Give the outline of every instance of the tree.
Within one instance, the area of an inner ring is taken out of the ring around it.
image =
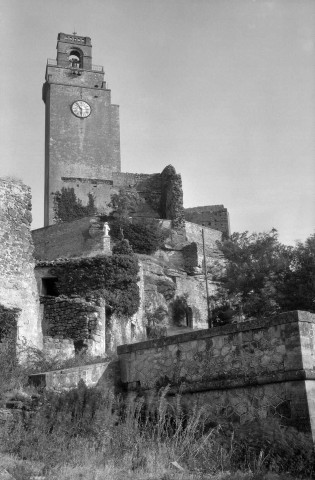
[[[298,243],[295,247],[285,246],[279,242],[276,229],[266,233],[235,233],[228,239],[218,244],[225,258],[225,266],[216,277],[221,283],[217,293],[211,298],[215,306],[215,311],[227,309],[231,307],[241,310],[245,317],[263,317],[272,315],[278,312],[299,309],[314,311],[315,305],[314,301],[315,281],[315,235],[311,236],[304,244]]]
[[[292,253],[293,252],[290,270],[286,272],[283,283],[279,288],[281,297],[280,302],[282,309],[291,310],[295,310],[297,309],[315,312],[315,234],[312,234],[304,243],[298,242]]]

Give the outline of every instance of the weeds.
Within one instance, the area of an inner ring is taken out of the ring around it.
[[[19,464],[10,470],[25,479],[31,478],[31,466],[41,465],[47,480],[69,480],[81,478],[88,480],[117,480],[130,478],[148,480],[262,480],[268,470],[283,476],[278,479],[313,478],[315,465],[313,445],[310,436],[291,428],[281,426],[276,420],[269,419],[262,422],[252,422],[244,425],[220,424],[208,415],[206,408],[194,406],[189,410],[185,406],[180,395],[168,398],[168,387],[161,390],[154,402],[140,397],[133,399],[114,395],[96,388],[88,389],[82,381],[76,389],[62,393],[42,392],[38,409],[32,413],[14,415],[14,420],[0,427],[0,453],[28,461],[28,467]],[[25,391],[25,374],[43,367],[43,360],[34,350],[38,362],[22,366],[8,356],[6,367],[1,369],[1,395],[13,388],[17,392]],[[184,471],[175,469],[178,464]]]
[[[62,471],[75,471],[88,469],[90,473],[82,478],[135,478],[180,478],[181,472],[172,472],[171,467],[175,462],[183,468],[187,478],[204,479],[208,478],[249,480],[263,478],[262,474],[269,470],[280,473],[288,472],[296,478],[312,477],[314,470],[313,446],[310,437],[291,428],[285,428],[275,421],[254,422],[236,427],[230,424],[214,426],[213,419],[209,418],[205,409],[195,407],[190,411],[183,411],[180,395],[170,404],[167,399],[167,388],[160,392],[157,404],[148,408],[142,398],[132,401],[127,401],[110,393],[106,394],[95,388],[89,390],[82,381],[76,389],[59,394],[45,392],[40,410],[27,418],[17,417],[14,423],[1,430],[0,450],[30,461],[44,464],[50,473],[48,478],[80,478],[60,475]],[[102,477],[100,472],[112,471],[109,477]],[[160,476],[149,477],[154,472]]]

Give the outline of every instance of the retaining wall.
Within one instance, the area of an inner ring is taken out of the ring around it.
[[[119,383],[119,366],[117,361],[107,361],[109,362],[104,362],[81,366],[46,372],[35,374],[29,376],[29,384],[37,386],[44,387],[49,390],[62,391],[77,387],[80,380],[83,380],[87,387],[93,387],[98,386],[109,390],[116,389]]]
[[[214,328],[210,330],[201,330],[165,338],[118,347],[121,369],[121,379],[128,392],[140,392],[150,397],[161,387],[169,385],[169,394],[182,393],[184,402],[190,405],[195,402],[199,405],[205,405],[214,418],[218,419],[222,418],[243,423],[254,418],[265,418],[271,416],[280,416],[285,423],[306,431],[311,431],[315,439],[315,315],[307,312],[299,312],[295,311],[282,314],[271,318]]]

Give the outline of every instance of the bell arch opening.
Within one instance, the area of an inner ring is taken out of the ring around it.
[[[68,58],[70,65],[71,66],[77,68],[82,68],[82,54],[79,50],[75,49],[74,49],[69,52]]]

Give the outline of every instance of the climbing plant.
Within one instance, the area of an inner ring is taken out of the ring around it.
[[[16,328],[17,324],[17,320],[18,314],[20,310],[17,308],[10,309],[1,305],[0,306],[0,342],[1,342],[10,337]]]
[[[139,289],[137,284],[139,267],[137,259],[125,240],[115,248],[112,256],[100,256],[89,258],[71,259],[58,263],[51,268],[50,272],[58,278],[58,291],[67,296],[76,295],[89,299],[91,298],[96,299],[99,297],[105,298],[106,304],[112,308],[113,313],[120,315],[131,316],[137,312],[140,300]]]
[[[63,222],[67,222],[71,221],[87,216],[93,215],[96,213],[96,209],[93,195],[90,192],[88,195],[88,202],[86,206],[83,205],[81,200],[77,197],[75,193],[74,188],[67,188],[63,187],[61,190],[54,193],[54,218],[57,223]]]

